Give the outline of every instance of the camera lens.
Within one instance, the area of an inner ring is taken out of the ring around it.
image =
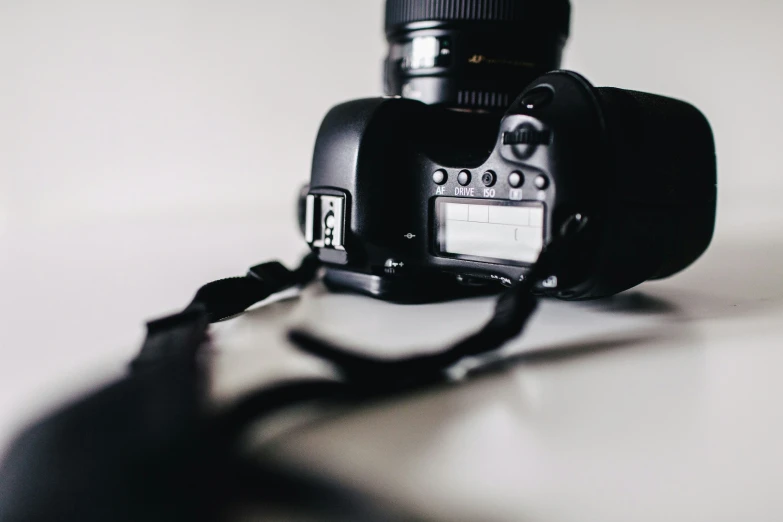
[[[385,89],[387,95],[397,95],[458,109],[493,111],[504,111],[517,96],[537,77],[549,71],[559,68],[570,25],[570,0],[386,0],[386,29],[389,51],[385,66]]]

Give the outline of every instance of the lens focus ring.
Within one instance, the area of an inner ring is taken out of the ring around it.
[[[546,24],[567,38],[570,24],[570,2],[566,0],[387,0],[386,9],[386,28],[387,32],[400,25],[421,21],[445,21],[456,20],[469,21],[518,22],[535,22]]]

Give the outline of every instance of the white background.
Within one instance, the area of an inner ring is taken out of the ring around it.
[[[309,174],[312,146],[321,117],[336,102],[381,93],[382,1],[342,0],[296,2],[175,0],[0,0],[0,443],[5,443],[19,426],[56,403],[120,372],[141,341],[143,320],[178,309],[206,281],[243,272],[247,266],[271,257],[293,262],[303,250],[294,217],[295,195]],[[780,345],[779,320],[727,322],[736,303],[750,304],[770,315],[782,296],[780,235],[783,174],[780,167],[783,69],[783,3],[776,0],[656,0],[575,0],[573,29],[564,65],[582,72],[595,83],[671,95],[692,102],[704,111],[714,127],[719,157],[720,195],[718,232],[712,254],[686,274],[651,290],[686,307],[697,301],[725,307],[708,325],[700,325],[698,339],[732,338],[736,350]],[[745,502],[767,514],[774,500],[769,475],[755,475],[753,444],[773,444],[776,424],[754,416],[754,398],[779,393],[771,384],[780,369],[764,358],[728,359],[712,365],[710,408],[724,408],[765,436],[761,442],[741,431],[731,433],[731,442],[752,452],[725,462],[728,469],[760,482],[748,484]],[[357,329],[368,334],[390,317],[405,325],[420,313],[363,302],[338,301],[343,307],[368,315]],[[440,326],[428,336],[466,329],[476,305],[464,304],[431,311]],[[556,304],[541,323],[562,331],[558,317],[595,329],[596,323]],[[711,495],[727,501],[735,483],[702,491],[689,512],[697,514]],[[621,364],[605,364],[595,382],[614,382],[629,370]],[[398,329],[389,346],[429,337]],[[679,419],[699,417],[706,411],[689,403]],[[266,338],[251,329],[243,333],[246,344]],[[607,507],[618,498],[608,493],[595,501]],[[540,492],[540,513],[547,514],[546,495]],[[545,344],[546,332],[541,328],[532,337]],[[628,409],[607,409],[604,415],[623,415]],[[605,509],[602,520],[622,512]],[[688,388],[685,377],[673,385]],[[562,473],[574,471],[561,461]]]

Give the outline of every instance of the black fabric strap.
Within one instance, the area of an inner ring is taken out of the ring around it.
[[[187,310],[180,314],[147,323],[147,336],[140,352],[136,359],[132,362],[131,367],[136,372],[158,369],[163,366],[177,366],[186,367],[196,360],[199,349],[209,340],[208,331],[208,322],[205,309],[200,306],[190,306]]]
[[[464,359],[492,354],[510,340],[520,335],[537,307],[538,300],[534,291],[540,281],[561,273],[572,256],[579,229],[555,239],[547,246],[526,278],[500,296],[491,320],[479,331],[452,345],[427,355],[391,360],[366,355],[367,350],[349,349],[321,339],[306,330],[289,331],[289,338],[296,347],[309,354],[326,360],[333,364],[344,382],[369,395],[418,386],[448,378],[448,370]],[[309,254],[298,268],[292,272],[276,261],[252,267],[245,277],[225,279],[208,284],[201,288],[184,313],[150,324],[148,339],[135,365],[139,365],[150,359],[171,357],[176,347],[182,352],[193,352],[198,335],[206,336],[206,322],[214,323],[234,316],[277,293],[310,282],[318,272],[319,264],[315,254]]]
[[[314,254],[310,254],[303,261],[299,268],[293,271],[288,269],[278,262],[265,263],[251,268],[246,276],[221,280],[203,286],[197,293],[187,310],[196,309],[203,309],[209,322],[218,322],[240,314],[252,306],[261,302],[273,295],[296,286],[308,283],[315,277],[319,266],[318,261]]]
[[[240,399],[234,406],[218,412],[209,407],[208,368],[200,354],[209,344],[208,324],[237,314],[279,292],[311,281],[318,272],[318,262],[312,254],[293,272],[274,262],[253,267],[246,277],[220,281],[204,286],[184,312],[148,324],[148,336],[127,377],[39,425],[16,443],[0,471],[0,519],[12,521],[77,520],[218,520],[223,508],[254,500],[265,506],[282,501],[297,507],[332,508],[340,514],[334,519],[380,520],[375,510],[356,512],[357,501],[352,492],[281,468],[276,459],[248,459],[242,451],[242,436],[249,425],[295,404],[323,400],[357,403],[445,381],[450,377],[448,370],[464,359],[489,354],[520,334],[537,307],[537,299],[532,292],[537,282],[561,273],[562,261],[571,258],[570,241],[557,240],[546,249],[526,280],[501,295],[492,318],[481,330],[434,354],[390,361],[348,350],[301,331],[290,332],[290,339],[303,351],[332,362],[340,378],[304,379],[269,385]]]
[[[381,359],[370,355],[360,355],[367,351],[347,349],[321,339],[306,331],[296,330],[289,333],[289,339],[303,351],[331,362],[336,366],[345,381],[357,386],[367,394],[382,394],[421,386],[448,379],[448,370],[466,358],[482,356],[493,353],[508,342],[521,334],[537,307],[538,299],[534,293],[537,284],[553,275],[561,274],[565,263],[571,258],[574,242],[570,239],[561,238],[553,241],[544,251],[526,279],[502,294],[497,303],[493,317],[482,329],[449,347],[431,354],[394,360]]]
[[[215,281],[202,287],[188,306],[183,312],[148,323],[146,339],[138,356],[130,365],[134,373],[165,367],[187,368],[195,365],[201,348],[209,341],[208,328],[210,323],[218,322],[237,315],[275,294],[309,282],[316,276],[319,265],[316,257],[312,254],[304,258],[300,266],[292,271],[277,262],[264,263],[251,268],[246,276]]]
[[[252,393],[216,423],[219,432],[230,438],[241,433],[242,428],[260,415],[297,403],[323,398],[349,397],[353,399],[365,399],[418,388],[450,379],[451,369],[467,358],[481,357],[493,354],[510,340],[520,335],[537,307],[538,299],[535,294],[541,281],[566,273],[580,235],[584,228],[584,221],[564,231],[546,247],[526,278],[500,296],[491,320],[477,332],[452,345],[426,355],[389,360],[367,355],[367,350],[352,350],[322,339],[307,331],[297,330],[289,332],[289,338],[299,350],[330,362],[335,368],[340,380],[294,381]],[[296,270],[291,271],[276,262],[262,264],[252,268],[245,277],[220,280],[202,287],[184,313],[150,324],[148,339],[133,369],[138,369],[153,364],[194,359],[207,336],[207,324],[230,318],[277,293],[309,282],[316,277],[319,266],[316,256],[310,253]]]

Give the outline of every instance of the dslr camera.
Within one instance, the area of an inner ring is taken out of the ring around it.
[[[715,148],[710,125],[700,111],[684,101],[633,91],[594,86],[577,73],[558,70],[570,23],[569,0],[387,0],[386,22],[389,52],[385,65],[386,97],[347,102],[333,108],[324,119],[316,141],[311,179],[300,199],[300,223],[306,240],[325,266],[326,285],[397,302],[425,302],[464,296],[512,285],[526,277],[548,243],[578,227],[579,243],[560,272],[538,283],[536,291],[569,301],[609,297],[650,280],[669,277],[693,264],[709,246],[714,231],[717,192]]]

